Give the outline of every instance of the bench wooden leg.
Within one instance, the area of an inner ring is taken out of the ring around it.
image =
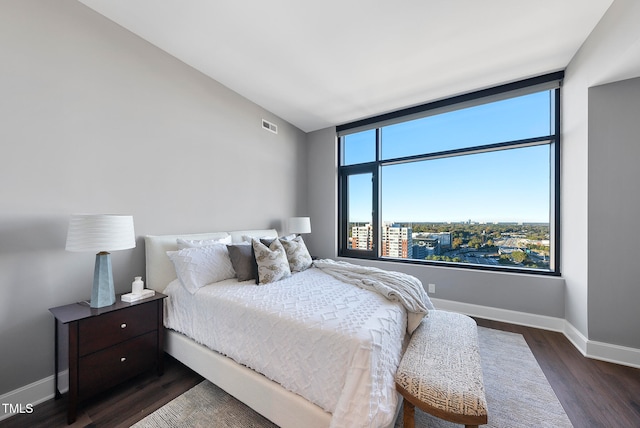
[[[403,416],[403,424],[404,428],[415,428],[415,423],[414,419],[415,415],[415,409],[414,405],[410,403],[405,399],[404,401]]]

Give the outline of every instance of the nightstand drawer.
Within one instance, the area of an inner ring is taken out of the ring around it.
[[[156,367],[157,359],[158,334],[154,331],[103,350],[80,358],[78,373],[80,397],[88,397],[102,391],[142,372]]]
[[[139,301],[129,303],[121,300],[121,295],[117,295],[115,304],[96,309],[81,303],[74,303],[49,309],[55,317],[55,381],[56,399],[61,396],[57,375],[60,371],[59,358],[68,358],[69,378],[69,385],[67,409],[67,421],[70,425],[76,420],[78,405],[92,396],[146,371],[153,370],[160,376],[163,372],[163,344],[164,340],[163,317],[163,301],[167,296],[156,292],[155,295]],[[67,349],[60,347],[62,342]]]
[[[111,312],[83,320],[79,324],[79,336],[81,339],[79,345],[79,355],[82,356],[92,353],[140,335],[157,329],[158,321],[158,305],[154,302],[135,306]]]

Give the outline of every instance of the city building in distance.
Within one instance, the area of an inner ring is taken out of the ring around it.
[[[542,270],[549,269],[549,257],[550,245],[548,224],[540,223],[481,223],[470,221],[455,223],[399,222],[383,222],[380,233],[381,257],[468,264],[538,269]],[[374,235],[371,223],[353,224],[350,228],[349,248],[367,250],[374,248]]]

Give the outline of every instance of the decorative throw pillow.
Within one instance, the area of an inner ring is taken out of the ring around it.
[[[250,242],[228,245],[227,246],[229,256],[239,282],[240,281],[244,281],[252,279],[257,280],[258,276],[257,266],[253,252],[253,248]]]
[[[285,250],[290,267],[291,272],[300,272],[309,268],[312,264],[312,259],[304,242],[301,236],[298,236],[291,240],[285,240],[281,239],[280,242]]]
[[[280,241],[276,239],[268,247],[256,239],[252,239],[252,244],[258,269],[258,284],[265,284],[277,281],[290,276],[291,274],[287,257],[284,249]]]
[[[225,244],[217,244],[200,247],[187,248],[177,251],[168,251],[167,254],[173,263],[176,270],[177,277],[185,288],[192,294],[205,285],[216,282],[235,277],[235,273]]]
[[[218,239],[196,240],[191,240],[179,238],[177,240],[178,250],[186,248],[198,247],[212,245],[221,243],[222,244],[232,244],[232,236],[226,236],[228,237]]]

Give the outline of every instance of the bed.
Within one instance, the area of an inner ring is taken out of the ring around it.
[[[408,337],[406,333],[407,319],[406,311],[396,302],[391,302],[380,295],[346,284],[314,267],[269,284],[255,286],[255,281],[222,280],[199,288],[195,292],[184,287],[177,278],[176,267],[166,252],[176,252],[178,239],[194,241],[219,240],[229,243],[241,243],[249,238],[278,238],[276,229],[178,235],[145,236],[147,287],[169,295],[165,302],[166,352],[276,424],[282,427],[322,427],[393,426],[401,400],[395,391],[393,377]]]

